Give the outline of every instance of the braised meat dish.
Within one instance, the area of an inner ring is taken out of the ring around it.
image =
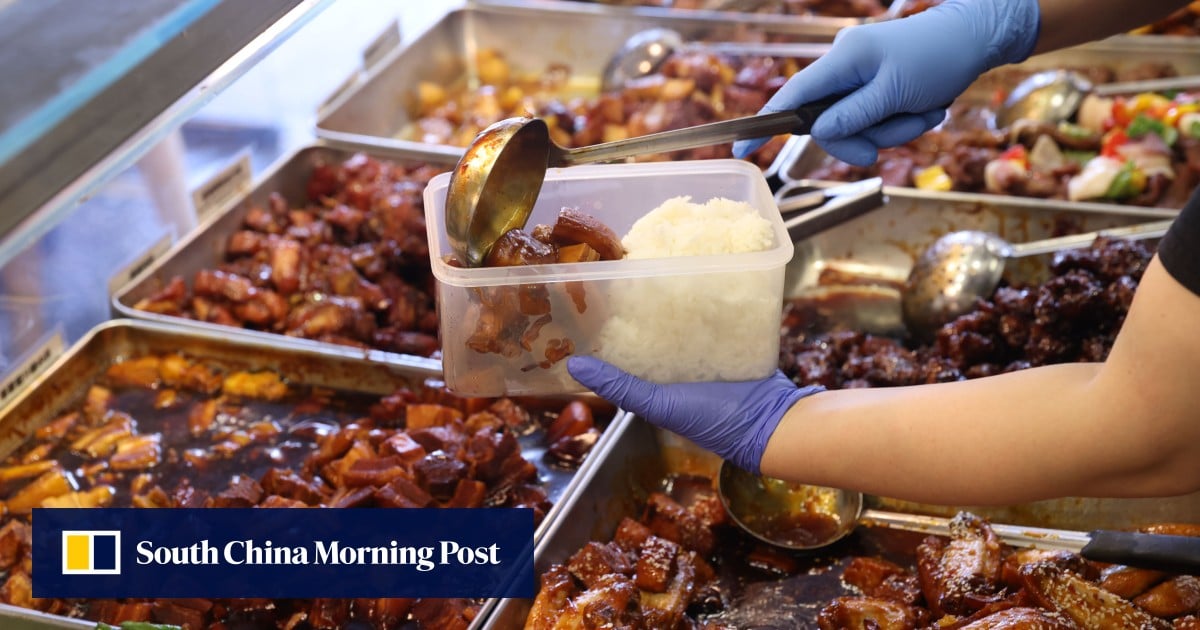
[[[1153,252],[1140,242],[1100,239],[1088,249],[1060,252],[1053,260],[1050,279],[1035,286],[1000,286],[988,300],[981,300],[974,310],[939,328],[932,343],[909,346],[899,340],[853,331],[811,333],[804,328],[815,319],[811,304],[801,298],[789,304],[785,312],[780,367],[797,383],[839,388],[902,386],[976,378],[1040,365],[1084,361],[1103,361],[1110,350]]]
[[[69,600],[32,598],[31,509],[38,507],[300,507],[379,508],[447,507],[480,508],[495,506],[532,508],[539,523],[551,506],[536,463],[523,457],[519,436],[539,434],[547,449],[545,465],[577,467],[599,435],[591,407],[579,401],[557,402],[454,398],[436,383],[403,388],[381,397],[289,384],[274,372],[233,370],[208,362],[173,354],[140,356],[113,364],[80,401],[34,433],[30,442],[0,464],[0,497],[4,510],[0,525],[0,601],[49,613],[111,623],[131,621],[174,624],[191,630],[245,628],[336,629],[353,622],[369,628],[465,628],[479,612],[481,601],[441,599],[361,599],[273,600],[255,599]]]
[[[638,518],[623,518],[609,542],[590,541],[562,564],[553,565],[540,576],[540,588],[525,626],[526,630],[573,628],[685,629],[790,628],[912,630],[916,628],[1090,630],[1098,628],[1193,628],[1200,608],[1200,578],[1092,562],[1066,551],[1015,548],[1003,543],[984,519],[962,511],[951,522],[949,537],[865,528],[820,555],[787,552],[753,540],[732,526],[707,478],[682,476],[667,480],[665,491],[650,494]],[[1142,531],[1200,536],[1196,525],[1163,525]]]
[[[758,57],[726,57],[703,52],[680,52],[669,57],[657,72],[628,82],[622,89],[605,94],[580,96],[597,90],[594,86],[583,90],[569,68],[559,63],[527,76],[514,69],[499,51],[488,49],[479,52],[474,65],[482,86],[476,89],[450,89],[428,81],[418,85],[414,124],[402,134],[407,138],[428,143],[468,146],[483,128],[505,118],[529,116],[546,120],[552,140],[564,147],[582,146],[755,114],[788,78],[811,60]],[[731,156],[729,143],[640,158],[644,160],[725,158]],[[778,136],[750,157],[752,161],[764,169],[773,162],[787,137]]]
[[[240,229],[228,236],[220,263],[195,273],[192,278],[174,277],[158,292],[134,304],[139,310],[326,342],[429,357],[438,350],[436,312],[422,197],[427,182],[443,168],[428,165],[387,162],[358,154],[339,164],[317,164],[309,178],[305,200],[290,200],[273,193],[267,205],[250,207]]]

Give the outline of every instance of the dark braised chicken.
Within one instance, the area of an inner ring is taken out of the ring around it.
[[[259,599],[68,600],[32,598],[30,512],[37,507],[197,507],[480,508],[494,506],[531,508],[539,523],[551,506],[536,465],[523,457],[518,437],[544,427],[549,459],[561,466],[577,466],[598,436],[591,408],[579,401],[548,408],[532,401],[521,405],[510,399],[455,398],[434,382],[377,397],[292,385],[270,371],[246,372],[172,354],[136,357],[113,364],[80,403],[36,431],[32,440],[0,465],[0,496],[4,515],[0,527],[0,602],[108,623],[143,621],[179,625],[191,630],[253,627],[333,630],[354,622],[370,628],[466,628],[479,612],[480,601],[444,599],[269,600]]]
[[[898,341],[858,332],[806,333],[801,328],[814,314],[805,299],[795,300],[785,311],[780,367],[798,384],[821,384],[830,388],[901,386],[976,378],[1041,365],[1082,361],[1102,361],[1107,355],[1125,317],[1141,277],[1153,253],[1139,242],[1099,239],[1091,248],[1060,253],[1051,264],[1052,278],[1037,286],[1009,286],[998,288],[989,300],[980,300],[975,310],[941,327],[933,343],[910,348]]]
[[[443,168],[424,165],[405,165],[383,161],[359,154],[339,165],[317,164],[309,178],[306,201],[290,200],[274,193],[266,207],[253,207],[247,212],[242,228],[228,237],[223,260],[214,268],[196,272],[190,291],[183,277],[173,277],[161,291],[136,303],[135,309],[333,343],[425,356],[438,351],[437,325],[422,198],[425,184]]]

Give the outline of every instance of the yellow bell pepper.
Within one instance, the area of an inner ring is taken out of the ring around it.
[[[943,192],[952,190],[953,183],[950,177],[940,165],[936,165],[923,169],[914,174],[914,184],[919,189],[929,191],[939,191]]]
[[[1185,103],[1174,105],[1167,109],[1162,119],[1164,123],[1173,126],[1177,124],[1181,116],[1188,113],[1200,112],[1200,103]]]

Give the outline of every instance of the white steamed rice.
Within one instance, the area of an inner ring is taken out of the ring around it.
[[[600,333],[598,356],[636,375],[655,382],[735,381],[761,378],[773,372],[777,363],[782,274],[737,270],[730,266],[732,271],[635,279],[612,291],[609,305],[611,314]],[[670,199],[637,221],[622,240],[628,259],[749,253],[769,250],[775,241],[772,225],[749,204],[716,197],[703,204],[692,203],[689,196]]]

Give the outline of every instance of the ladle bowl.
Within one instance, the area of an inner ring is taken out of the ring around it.
[[[928,339],[944,324],[972,310],[978,299],[990,297],[1000,283],[1008,259],[1053,253],[1058,251],[1088,247],[1100,236],[1136,240],[1162,237],[1173,221],[1165,220],[1094,232],[1084,233],[1019,244],[1011,244],[995,234],[978,231],[952,232],[941,237],[925,250],[915,263],[902,290],[901,303],[905,323],[910,332],[919,339]]]
[[[1011,91],[997,111],[995,121],[998,128],[1008,127],[1022,119],[1054,124],[1072,120],[1089,94],[1101,97],[1148,92],[1156,92],[1200,87],[1200,75],[1190,75],[1137,81],[1119,82],[1095,85],[1077,72],[1066,70],[1050,70],[1033,74],[1023,80]]]

